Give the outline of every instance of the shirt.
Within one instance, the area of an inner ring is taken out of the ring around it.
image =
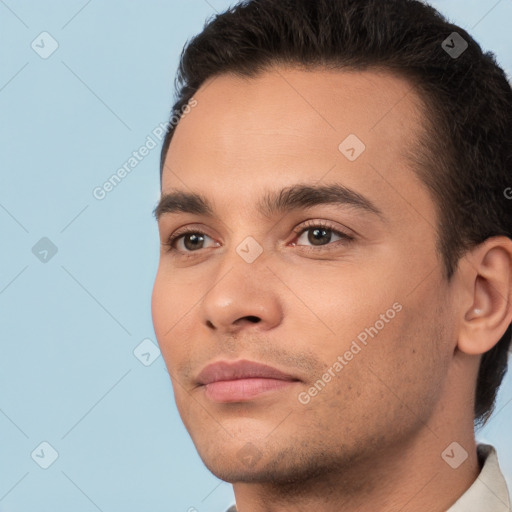
[[[510,501],[510,497],[505,478],[501,471],[498,461],[496,450],[492,445],[481,443],[477,443],[477,454],[479,463],[482,468],[477,478],[469,488],[465,492],[446,512],[512,512]],[[236,506],[232,505],[226,512],[237,512]]]
[[[477,453],[479,462],[482,468],[477,478],[465,493],[449,508],[447,512],[511,512],[510,497],[506,481],[499,466],[497,454],[495,448],[490,444],[479,443],[477,446]]]

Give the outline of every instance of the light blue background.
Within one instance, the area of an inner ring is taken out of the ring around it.
[[[0,0],[0,136],[1,144],[0,231],[1,235],[0,268],[0,512],[141,512],[188,511],[224,511],[233,500],[232,486],[217,479],[205,469],[176,411],[170,380],[161,356],[147,367],[134,356],[134,349],[147,337],[156,344],[150,313],[150,297],[158,260],[159,244],[156,225],[151,214],[159,195],[159,144],[102,200],[95,199],[91,191],[109,178],[143,144],[159,124],[166,121],[173,102],[173,81],[181,49],[188,38],[200,31],[206,18],[228,6],[225,0],[122,1],[74,0],[45,2]],[[512,72],[512,0],[440,0],[431,3],[474,35],[484,48],[495,52],[503,68]],[[509,373],[499,394],[498,412],[478,437],[497,446],[503,470],[512,477],[512,380]],[[35,463],[30,454],[45,440],[58,451],[58,459],[45,471]],[[60,46],[48,59],[42,59],[30,46],[42,31],[48,31]],[[48,237],[59,250],[46,264],[38,261],[31,249],[42,237]]]

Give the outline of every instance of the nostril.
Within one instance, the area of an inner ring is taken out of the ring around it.
[[[253,323],[257,323],[261,320],[258,317],[254,316],[246,316],[248,317],[244,317]]]

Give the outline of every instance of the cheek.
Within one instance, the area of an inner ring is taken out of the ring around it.
[[[343,357],[343,369],[321,393],[312,410],[312,415],[317,416],[320,410],[328,411],[328,416],[339,419],[347,433],[357,436],[356,430],[363,427],[374,432],[385,432],[398,429],[408,431],[419,428],[428,420],[439,396],[446,369],[440,355],[436,349],[442,338],[442,327],[432,322],[433,315],[424,315],[405,307],[379,331],[381,324],[377,324],[376,329],[359,331],[368,334],[364,345],[355,335],[355,346],[349,337],[344,337],[343,342],[336,347],[332,347],[328,365],[332,365],[338,353]]]
[[[177,408],[185,423],[187,415],[187,408],[191,406],[186,399],[182,383],[175,380],[182,374],[184,362],[190,361],[190,346],[186,341],[189,337],[184,331],[186,324],[186,311],[191,308],[184,303],[183,294],[173,292],[176,288],[165,272],[159,269],[154,283],[151,301],[151,308],[154,331],[171,380]]]
[[[339,385],[345,390],[349,384],[355,392],[359,391],[364,395],[371,381],[375,384],[373,391],[385,392],[385,387],[378,377],[401,389],[400,379],[407,381],[411,391],[421,394],[421,388],[429,387],[425,381],[443,369],[437,365],[444,340],[442,321],[438,314],[440,282],[435,281],[435,276],[411,293],[410,276],[404,276],[404,260],[381,257],[366,265],[346,264],[328,268],[324,265],[317,265],[313,272],[302,272],[294,280],[291,272],[284,278],[292,290],[307,291],[302,302],[291,299],[289,315],[300,327],[301,339],[327,369],[332,367],[341,355],[344,379],[336,379],[332,391]],[[422,273],[411,268],[413,275],[420,281]],[[376,376],[370,372],[374,367]]]
[[[309,334],[309,342],[325,363],[329,363],[328,359],[336,358],[347,350],[352,340],[359,335],[364,339],[366,329],[372,328],[377,321],[379,332],[384,325],[388,330],[388,323],[383,324],[379,316],[389,311],[386,320],[391,321],[398,314],[393,306],[400,298],[400,280],[393,280],[389,276],[398,275],[396,270],[389,266],[385,268],[385,261],[382,257],[380,261],[366,262],[327,262],[310,261],[310,265],[303,264],[298,268],[280,269],[278,274],[294,294],[283,298],[288,310],[284,313],[298,325],[302,324]],[[387,275],[387,281],[382,277]]]
[[[438,399],[446,376],[450,353],[450,345],[445,323],[446,319],[440,316],[438,305],[434,299],[434,295],[425,291],[414,296],[403,296],[401,301],[402,309],[374,338],[369,339],[368,344],[361,353],[360,362],[357,371],[354,367],[354,375],[362,394],[368,398],[362,402],[369,403],[372,395],[379,396],[383,403],[387,404],[389,411],[401,416],[405,424],[413,425],[428,419]]]
[[[172,294],[166,293],[166,287],[164,284],[164,280],[160,268],[157,273],[153,287],[151,302],[152,321],[156,336],[160,344],[163,340],[163,335],[165,331],[165,326],[168,322],[168,312],[171,311],[173,306],[172,301]]]
[[[177,276],[178,271],[166,268],[165,263],[161,263],[157,272],[153,288],[151,304],[153,322],[157,336],[162,336],[162,339],[170,336],[170,333],[180,328],[184,322],[193,304],[196,304],[202,294],[198,287],[187,281],[185,282]]]
[[[159,267],[154,283],[151,300],[151,307],[153,326],[162,354],[167,365],[170,371],[169,363],[177,359],[186,345],[182,342],[186,337],[182,330],[186,327],[187,317],[187,312],[190,308],[189,302],[185,300],[183,287],[178,288],[174,285],[173,281],[168,274]]]

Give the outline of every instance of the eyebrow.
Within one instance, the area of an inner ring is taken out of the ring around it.
[[[376,205],[363,195],[349,188],[339,184],[320,185],[296,184],[277,191],[269,191],[261,198],[257,205],[258,212],[266,217],[299,209],[309,208],[319,205],[326,205],[331,204],[354,207],[364,212],[374,214],[385,220],[384,215]],[[154,209],[153,214],[157,221],[165,214],[189,213],[214,218],[215,214],[213,206],[208,199],[201,194],[181,191],[175,191],[162,195],[158,204]]]

